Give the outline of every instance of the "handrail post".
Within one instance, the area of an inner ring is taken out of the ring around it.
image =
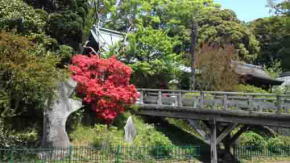
[[[281,114],[281,108],[282,110],[281,105],[281,97],[282,96],[278,95],[276,97],[276,106],[278,115],[280,112]]]
[[[253,107],[252,109],[253,105],[253,96],[252,95],[248,95],[248,102],[249,110],[253,110]]]
[[[179,91],[177,95],[178,101],[178,106],[181,107],[182,107],[182,93]]]
[[[282,106],[284,105],[284,99],[286,98],[281,96],[280,98],[280,102],[281,110],[283,110],[286,114],[288,112],[286,108],[287,107]]]
[[[158,105],[162,105],[162,91],[160,90],[158,90],[158,98],[157,103]]]
[[[226,94],[224,94],[223,103],[224,106],[223,107],[224,110],[227,110],[228,108],[228,95]]]
[[[204,106],[204,92],[202,90],[200,93],[200,106],[202,110]]]
[[[140,94],[139,101],[140,99],[140,104],[144,104],[144,93],[142,89],[140,90]]]

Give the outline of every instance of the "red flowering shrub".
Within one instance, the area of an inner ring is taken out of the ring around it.
[[[119,61],[114,57],[107,59],[103,59],[96,55],[89,56],[81,55],[75,55],[72,59],[72,65],[69,67],[72,72],[72,77],[78,84],[76,91],[82,97],[84,102],[91,105],[92,109],[96,112],[96,116],[104,120],[109,123],[120,113],[124,111],[126,106],[134,103],[138,97],[137,91],[134,85],[129,83],[131,74],[132,72],[131,68]]]

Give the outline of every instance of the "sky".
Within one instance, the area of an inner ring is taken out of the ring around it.
[[[222,8],[230,9],[234,11],[239,19],[243,21],[251,21],[256,19],[259,18],[267,17],[271,15],[269,12],[270,8],[266,7],[267,3],[267,0],[213,0],[216,2],[221,4],[222,6]]]

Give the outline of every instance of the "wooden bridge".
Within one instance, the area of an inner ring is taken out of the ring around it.
[[[212,92],[206,91],[202,92],[198,91],[168,90],[152,89],[138,89],[140,96],[136,104],[140,107],[137,114],[143,115],[176,118],[188,120],[197,131],[200,131],[200,129],[194,120],[202,120],[208,128],[210,132],[211,158],[212,163],[217,163],[217,152],[216,148],[219,143],[222,143],[226,151],[230,152],[232,145],[243,132],[247,130],[248,125],[276,126],[277,127],[290,127],[290,95],[281,95],[267,94],[251,93],[229,92]],[[231,135],[231,131],[237,127],[240,129],[233,135]]]

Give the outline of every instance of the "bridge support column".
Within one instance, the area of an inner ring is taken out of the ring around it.
[[[217,163],[218,161],[218,145],[222,144],[222,147],[224,147],[224,157],[225,155],[228,157],[224,158],[223,156],[223,159],[234,159],[233,156],[233,145],[234,143],[242,133],[248,129],[248,126],[244,126],[240,128],[240,129],[236,134],[232,135],[231,134],[232,130],[236,128],[239,125],[235,123],[219,123],[215,121],[217,120],[206,121],[202,121],[207,127],[202,129],[202,128],[199,123],[194,120],[188,120],[189,124],[203,137],[205,138],[205,143],[209,144],[210,145],[210,149],[211,163]],[[210,132],[203,131],[207,128]],[[206,133],[209,133],[209,137],[208,137]]]
[[[211,154],[211,163],[217,163],[217,139],[216,135],[217,129],[216,120],[213,120],[213,122],[210,128],[211,136],[210,140]]]

